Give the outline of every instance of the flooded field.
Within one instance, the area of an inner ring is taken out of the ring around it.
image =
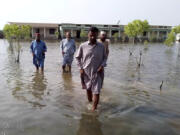
[[[59,43],[53,43],[47,42],[48,51],[46,55],[44,74],[37,73],[32,63],[32,56],[29,49],[30,43],[22,43],[23,47],[19,64],[15,63],[15,58],[9,49],[7,41],[0,40],[0,135],[180,135],[180,57],[178,57],[178,45],[169,48],[162,44],[150,44],[146,50],[143,45],[129,45],[115,44],[110,46],[110,54],[105,72],[105,80],[101,95],[100,104],[97,111],[93,113],[88,109],[89,105],[87,101],[85,91],[81,89],[79,73],[75,60],[73,63],[72,70],[72,74],[62,74],[61,69],[62,58],[59,47]],[[140,68],[136,68],[140,50],[142,53],[142,64]],[[161,92],[159,87],[162,81],[164,81]],[[132,56],[129,56],[129,50],[133,50]]]

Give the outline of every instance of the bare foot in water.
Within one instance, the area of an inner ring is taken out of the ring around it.
[[[92,112],[95,112],[97,108],[93,105],[92,108]]]

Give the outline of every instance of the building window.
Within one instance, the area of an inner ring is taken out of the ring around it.
[[[143,32],[143,36],[146,36],[147,34],[147,32]]]
[[[36,33],[40,33],[40,29],[38,27],[36,30]]]
[[[112,27],[119,27],[119,25],[112,25]]]
[[[85,27],[91,27],[91,25],[85,25]]]
[[[55,33],[55,29],[49,29],[49,34],[50,34],[54,35]]]

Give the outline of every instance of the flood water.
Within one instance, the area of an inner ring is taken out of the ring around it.
[[[133,47],[130,45],[115,44],[110,46],[110,53],[105,73],[105,80],[101,95],[100,103],[96,112],[92,113],[89,109],[90,106],[87,101],[85,91],[81,89],[79,74],[75,61],[73,63],[72,70],[72,74],[62,74],[61,67],[62,57],[59,50],[59,44],[47,42],[48,51],[46,55],[44,74],[37,73],[32,63],[32,57],[29,48],[30,43],[23,43],[20,64],[15,63],[14,56],[9,49],[7,41],[0,40],[0,135],[180,135],[180,57],[178,57],[177,45],[171,48],[169,48],[162,44],[150,44],[146,50],[143,45],[136,45]],[[136,68],[140,50],[142,51],[142,64],[140,68]],[[162,81],[164,81],[161,92],[159,87]],[[133,55],[129,57],[129,50],[133,50]]]

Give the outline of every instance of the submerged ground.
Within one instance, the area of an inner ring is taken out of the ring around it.
[[[29,48],[30,43],[23,43],[20,64],[15,64],[14,56],[9,49],[7,41],[0,39],[0,135],[59,135],[57,134],[66,135],[137,135],[176,135],[180,134],[180,57],[178,57],[178,52],[177,45],[171,48],[169,48],[162,44],[150,44],[147,49],[142,45],[138,45],[134,46],[130,45],[115,44],[110,46],[110,55],[108,61],[108,65],[105,70],[105,80],[101,95],[100,104],[97,112],[93,113],[88,109],[89,105],[86,99],[85,91],[81,89],[79,74],[75,61],[73,63],[72,74],[62,74],[60,68],[62,59],[59,48],[59,43],[53,43],[47,42],[48,50],[46,57],[44,74],[37,73],[32,63],[32,57]],[[142,64],[141,69],[137,68],[137,63],[140,51],[142,51]],[[162,90],[158,89],[163,79],[164,82]],[[129,50],[133,50],[133,55],[129,57]]]

